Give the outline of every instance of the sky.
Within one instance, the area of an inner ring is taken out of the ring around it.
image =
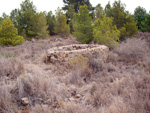
[[[58,7],[63,7],[64,3],[63,4],[63,0],[31,0],[36,7],[38,11],[53,11],[54,14],[56,12],[54,12],[57,8]],[[20,8],[20,4],[25,0],[0,0],[0,15],[1,17],[3,12],[4,12],[9,15],[12,10],[16,8]],[[149,8],[150,1],[148,0],[121,0],[122,2],[122,3],[126,4],[126,10],[127,10],[131,13],[133,14],[134,13],[134,9],[138,6],[144,7],[147,11],[148,13],[150,10],[150,6]],[[95,6],[100,3],[104,9],[105,5],[109,2],[108,1],[112,4],[115,0],[90,0],[90,1],[93,7],[94,6]]]

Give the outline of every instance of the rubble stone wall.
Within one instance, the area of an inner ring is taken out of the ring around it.
[[[60,62],[65,62],[69,60],[71,58],[81,55],[85,56],[89,57],[88,56],[97,54],[99,58],[100,57],[104,62],[106,60],[108,56],[109,48],[106,46],[102,45],[86,44],[74,44],[72,45],[63,46],[59,47],[55,47],[47,50],[47,61],[51,63]]]

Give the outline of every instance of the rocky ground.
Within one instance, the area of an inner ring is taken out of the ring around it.
[[[78,44],[74,37],[71,36],[67,38],[58,38],[52,37],[45,39],[41,39],[37,40],[27,41],[21,45],[14,47],[0,47],[0,113],[150,113],[150,60],[149,43],[146,38],[142,38],[128,39],[126,42],[122,43],[116,48],[110,51],[107,61],[103,62],[97,55],[89,56],[88,57],[80,56],[76,57],[70,61],[63,63],[46,63],[46,53],[47,49],[54,47],[63,46],[73,44]]]

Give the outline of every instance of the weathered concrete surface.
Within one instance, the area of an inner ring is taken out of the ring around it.
[[[109,48],[106,46],[102,45],[86,44],[75,44],[71,45],[63,46],[59,47],[55,47],[47,50],[47,62],[55,63],[56,62],[65,62],[69,60],[69,59],[80,55],[87,56],[87,57],[91,55],[95,55],[95,54],[104,61],[106,60],[108,56]]]

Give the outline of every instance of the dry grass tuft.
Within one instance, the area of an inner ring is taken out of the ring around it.
[[[72,102],[67,102],[69,103],[65,103],[65,108],[63,113],[90,113],[96,111],[90,106],[83,106],[79,104],[76,104]]]
[[[18,96],[21,98],[26,97],[30,97],[31,101],[31,103],[35,103],[37,102],[42,103],[40,102],[44,101],[48,100],[48,104],[52,104],[55,101],[57,93],[58,93],[57,88],[57,87],[54,82],[50,79],[40,75],[29,75],[25,76],[22,76],[17,79],[18,87]]]
[[[1,58],[0,61],[0,77],[5,76],[12,78],[16,78],[18,76],[24,71],[24,67],[22,63],[20,63],[22,62],[15,58]]]
[[[46,105],[44,105],[36,104],[34,108],[32,108],[31,113],[53,113],[50,108]]]
[[[89,65],[93,71],[95,73],[99,72],[103,70],[104,63],[103,62],[100,58],[89,58]]]
[[[119,54],[119,56],[120,56],[126,59],[131,60],[136,60],[145,59],[147,56],[149,52],[149,47],[146,41],[144,40],[133,38],[131,39],[127,39],[126,42],[121,43],[118,48],[115,49],[115,52]]]
[[[2,85],[4,86],[0,86],[0,113],[19,113],[19,111],[16,105],[14,105],[16,104],[12,102],[12,98],[10,93],[10,89],[8,85]]]
[[[114,97],[114,98],[111,104],[106,113],[128,113],[128,108],[126,104],[125,104],[123,99],[120,97]]]

